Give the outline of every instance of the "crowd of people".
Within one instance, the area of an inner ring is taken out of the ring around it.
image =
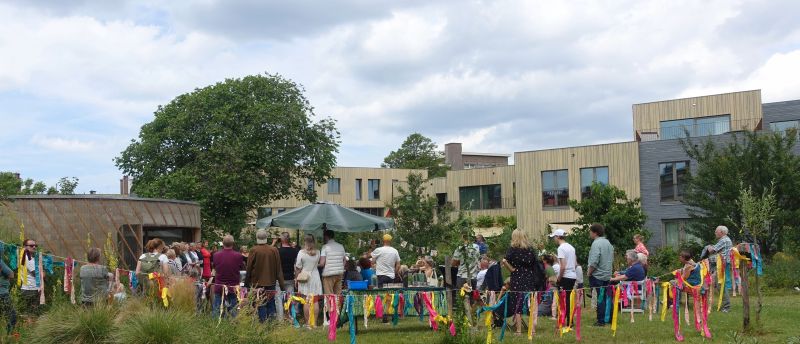
[[[351,257],[336,239],[334,231],[324,230],[320,247],[313,235],[307,234],[299,245],[294,243],[286,232],[271,241],[266,230],[256,231],[256,244],[249,248],[243,246],[236,250],[234,238],[229,235],[222,238],[221,247],[209,248],[208,243],[189,243],[177,242],[167,246],[162,239],[155,238],[148,241],[134,269],[137,277],[156,272],[168,280],[185,278],[196,282],[198,310],[202,309],[204,301],[210,299],[212,316],[236,316],[240,298],[233,290],[243,285],[251,290],[260,322],[275,317],[284,318],[281,291],[316,297],[303,307],[304,319],[317,319],[327,322],[322,312],[322,295],[338,295],[353,282],[360,281],[372,288],[381,288],[390,284],[409,286],[412,274],[414,286],[443,287],[442,266],[437,266],[431,256],[422,256],[410,267],[401,264],[400,254],[392,245],[393,236],[384,233],[381,246],[375,244],[359,257]],[[624,252],[627,268],[621,271],[613,271],[614,247],[605,236],[605,227],[594,223],[588,230],[592,242],[586,265],[586,274],[578,261],[575,249],[567,240],[567,233],[559,228],[548,236],[558,245],[554,255],[537,253],[525,231],[517,228],[512,232],[510,246],[504,257],[499,261],[490,255],[486,241],[482,236],[464,237],[463,243],[454,251],[450,263],[456,271],[454,289],[508,292],[509,308],[507,314],[496,314],[496,323],[507,317],[512,317],[517,331],[521,333],[524,293],[534,291],[570,290],[584,287],[584,278],[588,278],[588,287],[593,289],[627,281],[642,281],[647,278],[648,259],[649,253],[640,235],[632,237],[635,248]],[[79,302],[88,306],[109,297],[121,301],[126,298],[125,287],[114,280],[107,267],[99,265],[103,252],[98,248],[90,248],[87,254],[88,263],[81,266],[78,273],[81,283]],[[40,291],[35,260],[37,244],[34,240],[26,239],[19,263],[27,273],[20,290],[26,321],[38,315]],[[15,273],[3,261],[0,267],[0,308],[7,319],[9,332],[15,327],[17,315],[9,296],[10,281],[15,280]],[[701,257],[711,257],[712,274],[718,258],[730,263],[730,250],[734,249],[725,226],[715,229],[718,243],[704,247]],[[689,284],[700,284],[700,265],[691,252],[681,251],[680,256],[680,273]],[[551,295],[546,292],[536,312],[541,316],[554,316],[556,306]],[[598,305],[596,326],[604,326],[606,307]],[[723,312],[730,308],[730,293],[723,292]],[[146,278],[139,278],[141,286],[152,282]],[[508,270],[510,277],[504,281],[502,269]],[[574,308],[568,299],[567,313]]]

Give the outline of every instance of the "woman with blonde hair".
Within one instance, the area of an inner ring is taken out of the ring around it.
[[[305,237],[303,247],[298,253],[295,266],[295,280],[298,284],[296,290],[301,294],[306,296],[315,295],[315,300],[311,301],[316,303],[316,297],[322,294],[322,285],[318,267],[320,256],[319,252],[316,247],[316,240],[313,235],[307,234]],[[304,307],[305,320],[309,320],[309,304],[307,303]],[[315,310],[319,310],[321,307],[315,307]],[[316,324],[307,324],[313,326]]]
[[[531,245],[527,235],[522,229],[517,228],[512,232],[511,239],[511,246],[502,262],[503,266],[511,272],[509,288],[511,292],[508,296],[509,304],[509,309],[513,315],[516,326],[516,335],[521,334],[522,328],[522,313],[524,298],[524,294],[534,290],[534,265],[536,261],[537,254]]]

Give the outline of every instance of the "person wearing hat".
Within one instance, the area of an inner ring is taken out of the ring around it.
[[[566,290],[568,295],[571,290],[574,289],[577,277],[576,266],[577,268],[577,259],[576,252],[573,246],[565,241],[566,233],[563,229],[555,229],[548,237],[553,238],[558,243],[557,254],[559,269],[556,273],[557,279],[557,285],[561,290]],[[570,319],[573,306],[568,300],[566,319]]]
[[[400,268],[400,257],[398,251],[391,246],[392,236],[389,234],[383,234],[383,246],[375,249],[371,252],[373,265],[377,276],[378,288],[382,288],[387,283],[392,283],[395,279]],[[388,318],[384,314],[383,323],[388,322]]]
[[[257,308],[259,319],[263,323],[267,318],[276,316],[276,305],[274,301],[276,286],[276,280],[281,286],[285,284],[280,255],[278,249],[268,244],[268,235],[267,231],[263,229],[259,229],[256,234],[256,244],[249,252],[247,263],[245,281],[245,286],[252,288],[256,293],[259,304]]]

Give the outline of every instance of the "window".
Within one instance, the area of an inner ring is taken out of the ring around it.
[[[358,202],[358,200],[362,200],[362,179],[355,179],[355,198]]]
[[[328,194],[340,194],[340,179],[338,178],[332,178],[327,181],[328,190]]]
[[[447,204],[447,194],[445,193],[436,193],[437,202],[437,206],[442,207]]]
[[[687,232],[688,221],[684,219],[679,219],[677,220],[663,220],[664,236],[664,245],[667,246],[677,247],[681,244],[688,241],[692,241],[698,243],[702,242],[695,236]]]
[[[280,214],[286,211],[286,208],[277,208],[277,213]]]
[[[690,137],[717,135],[730,132],[730,115],[722,115],[720,116],[713,116],[687,119],[664,121],[660,121],[660,135],[661,139],[674,139],[686,137],[687,130]]]
[[[484,209],[495,209],[502,208],[501,188],[500,184],[496,184],[492,185],[488,185],[464,187],[459,187],[459,200],[461,209],[467,210]]]
[[[314,181],[309,179],[307,182],[307,188],[309,193],[312,194],[313,194],[315,190],[314,185]]]
[[[584,199],[591,197],[591,185],[595,182],[599,183],[603,185],[608,185],[609,179],[608,167],[593,167],[589,168],[584,168],[580,169],[581,183],[581,198]]]
[[[800,120],[793,120],[789,121],[774,122],[770,123],[770,130],[774,132],[781,132],[783,135],[788,130],[793,128],[800,132]]]
[[[380,200],[380,180],[378,179],[368,179],[368,199],[371,200]]]
[[[353,208],[354,210],[369,214],[371,215],[383,217],[385,215],[383,211],[384,211],[384,208]]]
[[[543,207],[560,207],[568,205],[569,192],[568,181],[568,170],[558,170],[554,171],[542,171],[542,187]]]
[[[484,168],[488,168],[497,167],[497,163],[477,163],[467,162],[465,163],[464,164],[464,169],[471,169]]]
[[[257,218],[259,218],[259,219],[268,217],[272,216],[273,212],[273,209],[270,207],[262,207],[258,208]]]
[[[682,201],[689,174],[689,161],[680,161],[678,162],[659,163],[660,179],[660,196],[661,202],[669,202]]]

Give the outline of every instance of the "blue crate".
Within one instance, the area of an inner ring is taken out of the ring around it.
[[[347,281],[347,285],[349,290],[367,290],[368,288],[368,281]]]

